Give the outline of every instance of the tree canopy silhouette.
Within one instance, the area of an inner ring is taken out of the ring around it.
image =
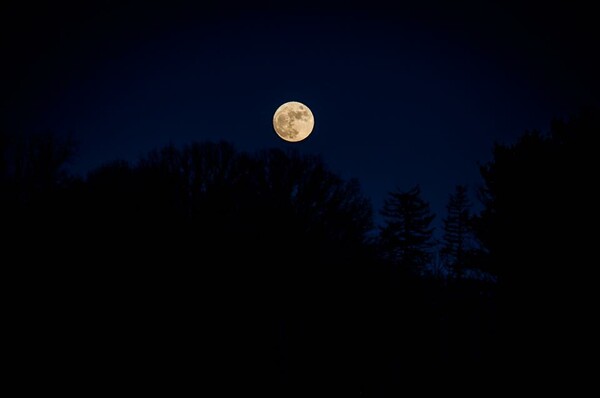
[[[42,249],[47,266],[37,273],[33,306],[40,308],[39,297],[45,297],[45,319],[62,324],[103,325],[74,338],[73,344],[84,345],[92,357],[121,356],[124,350],[140,360],[148,356],[145,347],[152,345],[156,357],[169,358],[167,339],[176,352],[189,351],[191,346],[202,346],[202,360],[211,362],[215,380],[231,374],[248,384],[275,389],[284,379],[308,389],[320,380],[338,384],[345,375],[358,372],[369,353],[364,345],[350,353],[344,348],[366,333],[366,326],[359,325],[369,306],[371,251],[368,235],[372,228],[372,209],[356,180],[345,180],[330,170],[321,158],[273,148],[252,154],[238,151],[228,142],[201,142],[179,147],[169,146],[148,153],[137,162],[116,161],[95,169],[84,179],[57,178],[62,170],[51,156],[42,156],[46,166],[31,160],[30,174],[48,183],[43,188],[58,193],[52,202],[30,190],[35,203],[27,206],[28,223],[14,222],[36,231],[48,220],[33,214],[53,215],[49,234],[30,234],[17,238],[22,247]],[[1,151],[3,188],[29,181],[28,173],[15,173],[10,151]],[[94,347],[88,347],[83,341],[97,332],[105,337]],[[105,328],[119,327],[121,334],[110,334]],[[57,154],[54,147],[39,154]],[[21,203],[22,196],[14,196],[14,204]],[[2,209],[7,213],[13,209],[7,203]]]
[[[428,203],[422,199],[419,184],[407,191],[398,190],[390,192],[384,203],[381,213],[384,218],[384,224],[380,230],[380,243],[385,257],[392,262],[407,268],[422,272],[431,258],[432,239],[433,229],[430,225],[435,216],[431,213]]]
[[[469,258],[473,250],[472,222],[470,210],[471,204],[467,195],[467,187],[463,185],[456,185],[454,193],[450,194],[447,205],[447,214],[443,221],[443,244],[441,252],[444,262],[456,273],[457,277],[461,277],[469,264]]]
[[[555,120],[548,135],[535,131],[526,133],[513,145],[496,144],[493,150],[493,160],[480,168],[485,183],[479,192],[484,208],[479,217],[477,235],[488,251],[492,269],[508,281],[525,280],[525,277],[541,277],[554,273],[553,264],[568,262],[581,251],[576,247],[581,243],[579,234],[570,232],[578,230],[579,223],[586,218],[590,208],[593,149],[591,141],[599,128],[598,110],[590,109],[581,113],[567,121]]]
[[[548,135],[535,131],[526,133],[513,145],[496,144],[493,151],[493,160],[480,168],[484,183],[480,193],[484,207],[477,221],[477,234],[487,252],[488,267],[499,276],[501,320],[503,327],[504,344],[501,349],[506,357],[515,356],[551,372],[564,371],[564,364],[574,361],[574,341],[583,341],[585,333],[586,303],[590,300],[588,293],[594,289],[588,284],[583,265],[589,262],[591,245],[581,227],[591,222],[590,215],[594,208],[592,189],[595,152],[593,141],[600,130],[600,112],[594,108],[582,112],[566,121],[555,120]],[[568,325],[568,330],[556,329],[557,324]]]

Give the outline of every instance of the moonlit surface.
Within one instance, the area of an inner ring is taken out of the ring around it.
[[[303,140],[310,135],[314,127],[314,118],[310,109],[305,105],[299,102],[292,101],[282,104],[276,111],[273,118],[273,125],[276,132],[282,139],[291,142],[297,142]]]

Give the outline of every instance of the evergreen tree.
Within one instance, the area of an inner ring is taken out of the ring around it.
[[[467,187],[463,185],[457,185],[453,194],[450,195],[447,207],[447,215],[443,220],[443,245],[441,253],[445,263],[456,272],[457,278],[462,275],[467,264],[467,257],[470,249],[471,231],[471,217],[470,210],[471,204],[467,195]]]
[[[430,210],[429,203],[421,198],[420,186],[417,185],[408,191],[401,191],[397,190],[389,193],[388,197],[385,201],[381,213],[384,218],[384,226],[380,228],[380,244],[385,257],[392,262],[421,272],[431,259],[431,254],[430,250],[433,245],[432,237],[433,229],[430,225],[435,216]]]
[[[600,107],[583,110],[567,120],[554,120],[548,135],[536,131],[524,133],[514,144],[495,144],[492,161],[481,166],[480,171],[484,182],[480,192],[483,208],[477,219],[476,229],[477,237],[485,250],[488,269],[498,276],[498,306],[501,360],[519,358],[522,372],[534,366],[545,371],[558,372],[564,370],[564,363],[578,363],[578,352],[583,352],[595,343],[596,336],[585,332],[589,329],[587,322],[596,311],[597,278],[592,276],[593,271],[587,265],[594,256],[595,237],[584,232],[586,227],[595,226],[594,215],[597,209],[596,179],[597,147],[594,141],[600,131]],[[549,341],[553,342],[551,351],[547,350]],[[556,325],[569,325],[558,329]]]

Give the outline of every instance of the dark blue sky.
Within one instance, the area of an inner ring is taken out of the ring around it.
[[[184,2],[99,1],[86,3],[52,2],[42,5],[3,4],[2,50],[3,68],[2,128],[14,132],[50,131],[73,134],[81,146],[72,168],[81,173],[117,158],[133,160],[146,151],[169,143],[182,144],[195,140],[229,140],[239,149],[252,151],[270,147],[291,148],[322,155],[329,167],[346,177],[357,177],[378,210],[387,191],[420,183],[424,194],[441,218],[447,196],[455,184],[466,183],[474,188],[479,182],[477,163],[489,160],[493,141],[511,142],[527,129],[547,129],[552,118],[568,115],[583,105],[598,100],[598,61],[594,61],[594,35],[598,30],[591,12],[569,2],[470,2],[456,7],[433,1],[389,5],[378,2],[361,3],[257,2],[247,5],[234,2],[194,5]],[[305,102],[315,114],[315,131],[305,142],[290,144],[278,139],[272,128],[272,114],[281,103],[292,100]]]

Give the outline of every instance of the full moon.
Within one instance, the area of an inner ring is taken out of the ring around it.
[[[292,101],[283,104],[276,110],[273,119],[273,125],[276,132],[281,139],[291,142],[298,142],[303,140],[310,135],[314,127],[314,118],[310,109],[305,105],[299,102]]]

